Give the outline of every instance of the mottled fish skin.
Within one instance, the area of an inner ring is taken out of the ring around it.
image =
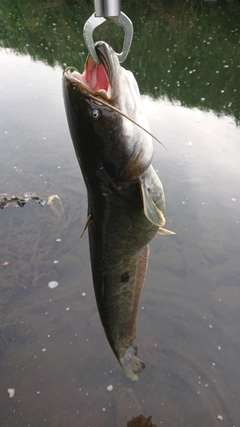
[[[151,164],[152,156],[152,144],[151,137],[126,119],[108,107],[101,104],[101,96],[99,91],[94,91],[99,97],[99,103],[89,97],[87,87],[66,71],[63,74],[63,93],[68,123],[77,157],[80,165],[87,189],[88,197],[88,227],[92,273],[96,299],[101,320],[109,343],[127,377],[135,381],[146,365],[137,358],[136,333],[136,322],[139,300],[146,273],[148,258],[148,244],[165,221],[163,215],[165,203],[162,185]],[[108,99],[108,103],[122,110],[133,119],[147,127],[147,122],[139,99],[134,99],[133,89],[126,76],[126,72],[120,65],[114,50],[104,42],[98,42],[95,48],[108,76],[111,95]]]

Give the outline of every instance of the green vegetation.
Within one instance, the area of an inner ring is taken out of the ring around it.
[[[179,102],[183,105],[208,110],[213,110],[218,114],[225,114],[234,116],[237,123],[240,123],[240,7],[239,3],[215,3],[211,5],[199,0],[185,1],[156,1],[141,2],[134,0],[122,3],[122,10],[132,19],[134,26],[134,38],[130,54],[123,66],[132,70],[137,77],[141,93],[149,94],[154,97],[164,96],[174,102]],[[89,2],[70,0],[45,1],[27,0],[1,0],[0,11],[0,47],[11,49],[18,54],[28,54],[35,60],[40,60],[51,66],[58,65],[62,67],[73,65],[82,71],[87,53],[82,35],[83,25],[93,11],[93,1]],[[106,23],[95,31],[95,40],[103,39],[109,42],[116,51],[120,51],[123,38],[123,31],[114,24]]]

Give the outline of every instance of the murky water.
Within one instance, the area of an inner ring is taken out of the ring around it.
[[[156,54],[157,46],[150,48],[155,51],[149,56],[149,38],[140,58],[138,39],[142,35],[138,23],[147,28],[155,13],[150,7],[140,16],[127,9],[128,16],[136,20],[133,50],[126,66],[138,73],[143,100],[153,134],[168,146],[168,153],[154,141],[154,165],[164,185],[167,204],[166,227],[176,232],[176,236],[156,236],[150,246],[149,268],[140,303],[137,327],[139,355],[146,363],[147,368],[135,384],[124,377],[105,337],[99,318],[94,297],[89,259],[87,232],[79,239],[86,220],[86,192],[67,127],[61,91],[61,67],[46,65],[63,62],[76,66],[77,53],[70,58],[69,45],[74,52],[74,43],[63,44],[67,37],[62,25],[58,33],[59,49],[45,58],[40,46],[33,62],[34,37],[28,40],[30,55],[23,49],[25,33],[17,46],[8,25],[10,16],[3,7],[6,26],[1,30],[5,48],[0,51],[0,91],[1,103],[0,126],[0,193],[23,196],[26,192],[34,193],[46,200],[52,193],[61,195],[64,211],[60,217],[47,205],[43,207],[30,200],[23,208],[10,206],[0,211],[0,307],[0,425],[4,427],[23,426],[75,427],[150,426],[150,422],[130,421],[142,414],[146,418],[152,416],[153,425],[172,427],[238,426],[240,418],[239,400],[240,390],[240,261],[240,129],[237,125],[240,111],[239,80],[239,27],[230,15],[233,5],[228,5],[222,10],[218,4],[202,10],[188,9],[194,26],[207,15],[216,14],[216,19],[205,23],[204,34],[216,34],[218,25],[224,37],[218,43],[218,63],[207,59],[208,45],[181,32],[184,21],[174,18],[175,9],[161,9],[159,29],[168,22],[169,29],[161,39],[161,54]],[[70,23],[74,9],[61,4],[48,14],[48,26],[59,23],[63,12]],[[21,25],[30,31],[34,19],[38,16],[36,7]],[[168,74],[169,65],[177,38],[183,43],[179,49],[175,47],[176,63]],[[199,46],[193,63],[189,69],[189,44]],[[92,11],[90,7],[76,18],[81,33],[78,19],[85,21]],[[146,57],[153,77],[147,76]],[[49,287],[51,281],[57,282],[57,286]]]

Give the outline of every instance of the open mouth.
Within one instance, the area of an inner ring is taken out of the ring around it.
[[[103,65],[96,63],[90,55],[89,55],[85,64],[85,68],[82,74],[76,70],[71,71],[72,67],[67,69],[64,73],[65,77],[73,82],[78,84],[81,88],[94,95],[100,96],[108,100],[111,98],[111,87],[107,73]]]

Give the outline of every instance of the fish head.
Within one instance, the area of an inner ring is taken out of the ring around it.
[[[81,75],[76,69],[68,68],[63,72],[63,91],[66,111],[70,130],[77,155],[82,171],[84,167],[84,162],[89,162],[88,156],[95,157],[95,161],[101,164],[110,176],[117,179],[130,180],[136,179],[144,173],[151,163],[153,152],[152,137],[134,124],[131,119],[149,131],[149,125],[143,107],[137,83],[132,73],[121,66],[115,52],[107,43],[100,41],[94,45],[101,64],[96,63],[89,53],[86,61],[84,71]]]

